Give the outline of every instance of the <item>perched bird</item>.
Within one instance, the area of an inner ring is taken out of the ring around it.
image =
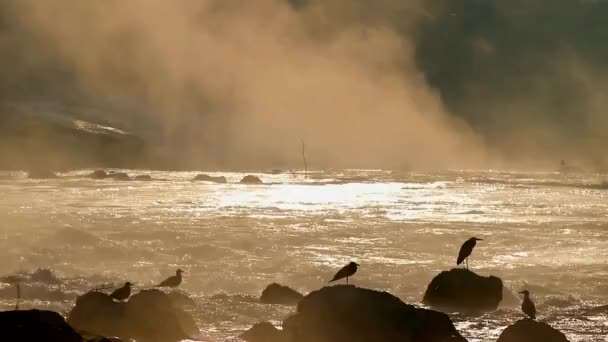
[[[473,237],[464,242],[464,243],[461,247],[457,260],[457,265],[459,265],[464,261],[466,260],[465,264],[467,269],[468,269],[468,257],[471,255],[472,251],[476,244],[476,241],[481,241],[484,239],[475,238],[477,237]]]
[[[177,287],[181,284],[182,280],[182,273],[184,273],[185,272],[180,269],[178,269],[175,276],[172,276],[166,279],[157,285],[155,286],[158,287],[169,287],[174,288],[172,287]]]
[[[351,262],[345,266],[336,273],[332,280],[329,281],[329,283],[344,278],[346,278],[346,282],[348,285],[348,278],[356,273],[357,269],[360,265],[354,262]]]
[[[131,287],[133,284],[129,282],[126,282],[122,287],[117,289],[110,294],[110,297],[116,300],[121,301],[125,300],[129,298],[131,293]]]
[[[530,294],[528,290],[525,290],[518,293],[524,295],[524,299],[522,305],[522,311],[528,316],[532,319],[536,319],[536,309],[534,304],[531,300],[530,298]]]

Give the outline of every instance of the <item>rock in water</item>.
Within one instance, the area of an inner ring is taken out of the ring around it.
[[[496,310],[502,299],[503,284],[501,279],[493,276],[487,277],[480,276],[471,271],[465,269],[455,268],[451,270],[442,272],[434,278],[428,286],[423,299],[423,303],[432,307],[448,311],[473,312],[479,312]]]
[[[278,330],[271,323],[267,322],[262,322],[256,324],[251,328],[240,335],[239,338],[245,341],[250,342],[278,342],[283,341],[283,336],[282,331]]]
[[[246,175],[240,182],[240,183],[245,184],[263,184],[262,180],[259,177],[251,175]]]
[[[204,181],[218,183],[227,183],[227,179],[223,176],[221,176],[215,177],[204,174],[199,174],[192,179],[192,181]]]
[[[266,289],[261,293],[260,301],[265,304],[273,304],[294,305],[298,303],[304,296],[298,292],[288,287],[273,283],[266,287]]]
[[[325,287],[306,296],[298,303],[296,314],[283,322],[283,330],[290,342],[331,342],[340,341],[363,342],[390,341],[411,342],[466,341],[458,332],[447,315],[436,311],[418,308],[404,303],[398,298],[388,293],[354,287],[347,285],[337,285],[330,287]]]
[[[569,342],[564,334],[545,323],[529,319],[523,319],[518,321],[514,324],[506,328],[501,334],[497,341],[498,342]]]
[[[135,179],[133,180],[138,181],[151,181],[152,179],[153,178],[149,175],[139,175],[133,178]]]
[[[0,312],[0,341],[39,342],[39,341],[60,342],[82,342],[82,338],[71,326],[67,324],[63,317],[56,312],[36,310],[30,310],[26,311],[8,311]]]
[[[94,179],[104,179],[108,177],[108,174],[103,170],[96,170],[88,176],[91,178]]]
[[[183,340],[199,332],[192,317],[184,311],[175,307],[165,292],[157,290],[143,290],[133,296],[126,302],[114,302],[106,293],[96,292],[90,292],[78,298],[76,305],[69,314],[68,322],[78,330],[89,331],[108,336],[117,336],[126,340],[132,339],[169,342]]]

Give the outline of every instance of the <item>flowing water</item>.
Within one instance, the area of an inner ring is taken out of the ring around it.
[[[307,178],[290,174],[258,174],[266,185],[240,185],[241,173],[209,173],[228,177],[228,185],[191,182],[196,173],[126,170],[130,175],[149,174],[156,180],[145,182],[86,179],[91,169],[63,174],[54,180],[28,180],[23,173],[5,173],[0,176],[0,276],[46,267],[65,280],[60,284],[36,285],[23,289],[22,308],[49,308],[65,313],[73,305],[75,296],[101,284],[120,284],[129,279],[140,288],[151,287],[180,268],[186,271],[181,289],[198,302],[194,313],[205,341],[235,340],[235,336],[258,321],[267,320],[279,324],[294,308],[259,304],[255,300],[268,283],[277,282],[306,293],[326,285],[337,269],[353,259],[362,265],[351,281],[359,286],[388,291],[409,303],[419,303],[432,276],[455,266],[455,259],[462,242],[472,236],[483,238],[472,254],[470,266],[481,275],[498,275],[512,291],[530,288],[540,319],[563,331],[573,341],[608,341],[608,310],[591,310],[608,302],[608,185],[601,175],[574,175],[459,171],[432,174],[361,170],[314,172]],[[469,341],[494,341],[504,328],[522,317],[517,296],[508,293],[500,310],[477,317],[453,315],[458,328]],[[0,282],[0,309],[9,309],[15,306],[15,289]]]

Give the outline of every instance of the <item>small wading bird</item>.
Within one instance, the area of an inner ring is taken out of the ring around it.
[[[348,285],[348,278],[356,273],[357,269],[360,265],[354,262],[351,262],[345,266],[336,273],[332,280],[329,281],[329,283],[339,280],[343,278],[346,278],[346,282]]]
[[[181,284],[182,280],[182,273],[184,273],[185,272],[180,269],[178,269],[175,276],[172,276],[166,279],[157,285],[155,286],[158,287],[170,287],[172,288],[177,287]]]
[[[110,297],[114,299],[119,301],[123,301],[129,298],[131,293],[131,287],[133,284],[129,282],[126,282],[122,288],[117,289],[110,294]]]
[[[473,237],[464,242],[465,243],[461,246],[457,260],[457,265],[460,265],[464,260],[465,262],[466,269],[470,268],[469,267],[468,262],[468,258],[471,254],[473,249],[475,246],[477,241],[483,241],[483,239],[475,238],[477,237]]]
[[[534,319],[536,318],[536,309],[534,304],[531,300],[530,298],[530,294],[528,290],[525,290],[518,293],[524,295],[524,299],[522,305],[522,310],[529,318]]]

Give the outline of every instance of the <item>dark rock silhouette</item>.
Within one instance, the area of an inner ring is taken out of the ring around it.
[[[192,317],[184,311],[174,306],[171,300],[164,292],[157,290],[144,290],[132,296],[127,302],[114,302],[110,296],[100,292],[90,292],[78,298],[74,307],[68,317],[68,321],[75,329],[94,332],[98,334],[110,336],[117,336],[126,340],[135,339],[146,341],[178,341],[198,333],[198,329]]]
[[[204,174],[199,174],[192,179],[192,181],[204,181],[218,183],[227,183],[227,179],[223,176],[221,176],[215,177]]]
[[[470,270],[456,268],[449,271],[445,271],[434,277],[428,286],[422,302],[427,305],[442,310],[449,311],[476,312],[491,311],[496,309],[501,301],[503,288],[502,280],[494,276],[486,277],[480,276]]]
[[[122,342],[124,341],[119,338],[113,337],[94,337],[96,338],[88,339],[87,342]]]
[[[568,340],[564,334],[545,323],[529,319],[522,319],[505,329],[498,338],[497,342],[540,342],[538,341],[547,342],[568,342]]]
[[[127,174],[123,172],[112,172],[112,171],[108,174],[108,178],[110,178],[114,180],[129,180],[131,179],[128,174]]]
[[[267,286],[265,290],[261,293],[260,301],[265,304],[273,304],[294,305],[298,303],[304,296],[298,292],[286,286],[274,283]]]
[[[59,177],[53,172],[49,170],[45,169],[33,169],[35,170],[30,170],[28,173],[28,178],[31,179],[54,179]]]
[[[239,338],[245,341],[250,342],[276,342],[285,341],[282,331],[277,329],[271,323],[267,322],[262,322],[256,324],[251,328],[240,335]]]
[[[133,178],[135,179],[133,180],[138,181],[151,181],[152,179],[153,178],[149,175],[139,175]]]
[[[90,177],[88,178],[97,179],[104,179],[108,178],[108,174],[103,170],[96,170],[88,176]]]
[[[46,268],[39,268],[33,272],[30,277],[30,281],[33,282],[38,282],[48,284],[57,284],[61,283],[61,282],[55,274],[50,269]]]
[[[325,287],[306,296],[298,303],[297,313],[283,322],[283,330],[290,342],[328,342],[341,341],[364,342],[387,341],[420,342],[451,341],[467,341],[458,332],[447,315],[436,311],[418,308],[404,303],[398,298],[388,293],[354,287],[347,285],[338,285],[330,287]]]
[[[82,342],[82,338],[71,326],[67,324],[63,317],[56,312],[36,310],[30,310],[26,311],[8,311],[0,312],[0,341],[39,342],[39,341],[60,342]]]
[[[245,184],[263,184],[262,180],[259,177],[251,175],[246,175],[240,182],[240,183]]]

